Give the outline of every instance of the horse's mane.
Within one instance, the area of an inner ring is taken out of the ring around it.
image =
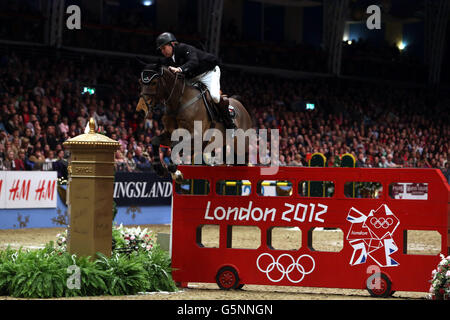
[[[161,75],[165,75],[169,74],[170,76],[175,77],[175,74],[170,71],[168,67],[159,63],[153,63],[151,64],[147,64],[144,69],[143,71]]]

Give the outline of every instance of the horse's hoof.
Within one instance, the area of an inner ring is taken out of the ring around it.
[[[177,165],[176,165],[172,163],[170,163],[167,167],[168,171],[171,173],[175,173],[177,170]]]
[[[166,176],[166,171],[162,165],[163,164],[158,163],[154,163],[153,165],[153,169],[159,177],[163,177]]]
[[[184,181],[183,173],[182,175],[181,171],[177,170],[176,171],[175,173],[171,173],[172,179],[178,184],[182,183],[183,179]]]

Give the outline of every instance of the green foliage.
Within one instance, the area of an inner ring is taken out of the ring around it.
[[[50,245],[44,249],[35,251],[24,251],[21,249],[13,253],[8,249],[0,266],[0,276],[2,280],[1,286],[3,292],[14,297],[34,298],[33,297],[41,298],[58,297],[63,295],[64,291],[65,273],[65,269],[60,258],[55,254]]]
[[[127,245],[123,236],[121,230],[116,227],[113,227],[112,230],[113,247],[113,251],[114,250],[118,248],[123,248],[127,246]]]
[[[98,267],[107,274],[106,283],[108,289],[107,294],[114,295],[132,295],[144,291],[148,288],[149,284],[146,274],[141,261],[133,259],[133,255],[129,256],[126,255],[114,254],[110,259],[101,254],[99,254]]]
[[[148,253],[137,253],[138,257],[142,262],[143,266],[147,273],[147,277],[149,280],[149,287],[146,291],[166,291],[173,292],[178,290],[174,283],[171,276],[171,261],[168,253],[160,248],[156,243],[152,250]]]
[[[14,250],[10,248],[0,252],[0,295],[6,295],[25,298],[40,298],[86,296],[111,295],[131,295],[148,291],[176,291],[177,289],[171,277],[170,270],[170,256],[156,245],[151,251],[136,251],[126,254],[115,253],[109,258],[99,253],[95,260],[88,257],[77,257],[55,247],[52,241],[44,249],[36,250]],[[74,265],[78,266],[80,283],[79,289],[69,289],[68,280],[72,273],[68,271],[68,267]]]

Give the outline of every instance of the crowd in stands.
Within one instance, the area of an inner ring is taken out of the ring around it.
[[[449,179],[448,167],[450,138],[448,108],[450,101],[448,96],[429,95],[425,89],[415,88],[398,88],[381,84],[355,82],[326,78],[296,80],[241,73],[224,69],[222,73],[222,91],[229,95],[238,94],[251,115],[256,129],[279,129],[280,141],[280,165],[297,166],[306,166],[312,153],[321,152],[327,157],[328,166],[337,166],[340,154],[351,153],[356,157],[358,167],[392,168],[401,167],[440,168]],[[67,161],[69,153],[62,144],[69,138],[84,133],[90,117],[94,117],[99,131],[121,143],[115,157],[117,171],[149,171],[154,157],[150,141],[162,131],[161,111],[157,111],[144,120],[134,111],[139,93],[138,70],[124,62],[119,68],[109,64],[101,57],[85,58],[81,64],[71,60],[42,57],[24,58],[11,53],[0,58],[0,170],[57,170],[59,178],[67,176]],[[83,94],[81,88],[84,83],[108,85],[112,90],[107,94]],[[315,110],[305,110],[305,103],[314,103]]]
[[[239,91],[251,94],[243,95],[245,104],[254,116],[257,128],[270,128],[279,129],[280,137],[280,161],[282,165],[299,165],[306,166],[312,153],[321,152],[328,158],[328,166],[338,165],[340,155],[350,153],[355,155],[357,167],[377,167],[386,168],[407,167],[440,168],[448,175],[449,141],[450,143],[448,108],[449,102],[448,97],[442,100],[434,99],[423,90],[394,88],[384,85],[326,80],[303,80],[299,81],[279,80],[254,76],[235,78],[231,77],[224,81],[233,84],[230,88],[231,93]],[[305,102],[315,103],[316,110],[305,110]]]

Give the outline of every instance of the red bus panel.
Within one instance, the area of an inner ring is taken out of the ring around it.
[[[183,194],[173,191],[171,245],[173,280],[185,285],[190,282],[218,283],[222,280],[225,288],[245,284],[366,289],[369,277],[376,272],[382,274],[383,287],[388,281],[390,291],[411,291],[428,292],[431,272],[440,261],[439,252],[435,255],[407,254],[407,230],[427,230],[439,233],[441,240],[441,254],[450,255],[449,232],[449,211],[450,188],[441,172],[436,169],[309,168],[303,167],[280,167],[276,175],[261,176],[261,167],[242,167],[179,166],[185,179],[208,180],[209,186],[204,195]],[[312,229],[319,228],[339,228],[343,233],[343,248],[338,252],[328,252],[316,251],[310,246]],[[298,227],[302,232],[301,247],[297,250],[274,250],[270,244],[270,230],[274,227]],[[230,247],[230,226],[257,226],[261,231],[261,245],[255,249],[238,249]],[[262,180],[288,181],[292,187],[290,196],[259,196],[257,185]],[[220,195],[216,189],[218,181],[246,181],[252,186],[249,195]],[[218,248],[207,248],[198,243],[198,228],[203,225],[217,225],[220,231]],[[334,189],[329,196],[312,197],[310,191],[300,196],[302,185],[313,189],[313,182],[332,182]],[[355,182],[365,182],[380,186],[375,198],[361,198],[364,193],[355,194]]]

